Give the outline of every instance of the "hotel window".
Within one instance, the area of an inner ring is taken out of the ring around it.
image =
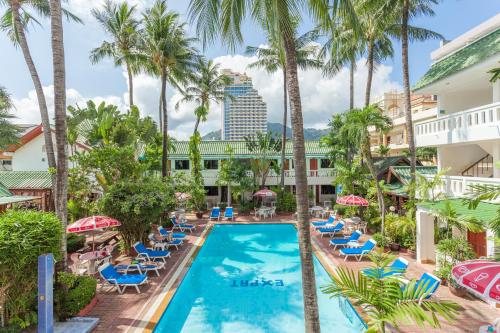
[[[175,170],[189,170],[189,160],[175,160]]]
[[[206,196],[218,196],[219,194],[219,188],[216,186],[205,186]]]
[[[321,185],[321,194],[328,195],[330,195],[335,194],[335,187],[332,185]]]
[[[217,170],[218,168],[218,160],[204,160],[204,168],[208,170]]]
[[[320,164],[321,168],[324,169],[331,168],[331,161],[328,159],[321,159]]]

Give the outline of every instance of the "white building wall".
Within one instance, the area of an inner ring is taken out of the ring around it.
[[[471,90],[464,93],[463,91],[453,92],[448,92],[438,95],[438,116],[443,115],[449,114],[492,103],[492,90]]]

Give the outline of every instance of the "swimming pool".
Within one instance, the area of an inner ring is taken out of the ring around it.
[[[232,224],[228,225],[215,225],[155,328],[155,333],[190,333],[194,332],[213,333],[245,332],[260,333],[286,333],[304,332],[303,313],[303,299],[301,285],[301,270],[296,228],[291,224],[241,225]],[[330,281],[328,274],[315,257],[315,269],[317,280],[321,327],[324,332],[348,333],[364,331],[364,324],[349,303],[344,299],[331,299],[318,289]]]

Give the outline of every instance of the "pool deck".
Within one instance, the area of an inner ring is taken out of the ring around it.
[[[122,296],[108,286],[98,286],[98,302],[94,309],[88,315],[92,317],[100,317],[100,322],[93,332],[148,332],[152,327],[148,320],[156,321],[161,311],[155,310],[159,306],[164,308],[175,291],[182,277],[188,269],[193,257],[201,245],[203,237],[199,237],[208,229],[207,219],[198,220],[192,215],[187,218],[198,225],[197,229],[191,235],[188,231],[185,243],[179,250],[173,250],[165,269],[160,271],[161,275],[149,274],[149,284],[141,287],[141,294],[136,293],[135,289],[129,287]],[[477,332],[480,326],[493,321],[496,317],[500,317],[500,311],[479,300],[472,297],[465,299],[454,296],[447,287],[441,286],[437,293],[438,297],[455,301],[462,306],[458,320],[453,324],[448,324],[444,321],[441,329],[420,328],[413,326],[401,326],[399,331],[405,333],[432,332]],[[369,262],[366,258],[360,262],[352,260],[345,262],[338,254],[334,254],[328,244],[329,237],[322,238],[313,232],[313,244],[328,264],[335,266],[345,266],[358,270],[369,266]],[[294,221],[290,215],[279,215],[271,220],[261,221],[252,216],[238,216],[235,223],[293,223]],[[401,255],[411,262],[406,276],[410,278],[418,278],[425,272],[432,272],[435,266],[417,264],[414,259],[406,255]],[[115,258],[116,262],[128,262],[129,258],[123,256]],[[148,318],[147,322],[140,318]]]

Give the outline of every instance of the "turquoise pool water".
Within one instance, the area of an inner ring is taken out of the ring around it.
[[[304,332],[300,258],[296,230],[293,225],[258,225],[215,225],[160,320],[155,329],[155,333],[192,333],[196,332],[207,333],[295,333]],[[345,299],[332,299],[320,292],[319,288],[330,281],[328,274],[315,257],[315,269],[317,280],[321,327],[323,332],[347,333],[364,331],[364,324]]]

